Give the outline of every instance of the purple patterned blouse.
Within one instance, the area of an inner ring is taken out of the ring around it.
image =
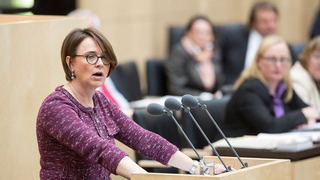
[[[37,137],[40,156],[40,163],[41,167],[40,174],[40,179],[110,179],[110,173],[116,173],[116,169],[119,162],[127,154],[116,146],[114,138],[132,148],[139,153],[156,160],[166,165],[171,156],[179,149],[160,136],[144,129],[137,124],[118,109],[117,106],[108,99],[100,92],[96,92],[93,97],[94,104],[94,108],[86,107],[83,106],[66,90],[60,86],[46,98],[40,108],[37,120]]]

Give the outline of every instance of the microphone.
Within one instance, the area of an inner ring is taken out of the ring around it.
[[[219,154],[216,150],[212,145],[210,141],[200,126],[191,113],[189,107],[185,106],[182,104],[177,100],[173,98],[168,98],[165,102],[165,106],[169,109],[173,111],[178,111],[183,109],[188,113],[195,124],[201,133],[202,135],[210,146],[221,162],[225,168],[226,170],[226,172],[232,171],[231,168],[231,166],[227,167],[226,165]]]
[[[188,142],[189,144],[192,148],[198,157],[200,161],[202,158],[195,148],[192,143],[183,130],[176,119],[173,115],[173,112],[169,109],[164,107],[164,106],[154,103],[152,103],[148,105],[147,110],[150,114],[155,115],[160,115],[165,114],[171,117],[174,121],[177,126]]]
[[[149,104],[147,108],[147,112],[151,114],[152,115],[157,115],[168,114],[173,113],[169,111],[162,106],[162,105],[154,103],[150,103],[152,104]]]
[[[241,168],[245,168],[248,167],[248,164],[243,162],[235,150],[226,137],[220,128],[211,115],[207,109],[207,106],[204,104],[199,103],[197,99],[194,97],[190,95],[184,95],[181,100],[181,101],[183,105],[191,108],[195,108],[199,107],[204,110],[217,129],[227,143],[228,145],[231,149],[234,154],[238,159],[242,165],[243,167]]]

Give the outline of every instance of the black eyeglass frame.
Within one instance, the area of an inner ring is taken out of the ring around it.
[[[88,63],[89,64],[94,65],[98,62],[99,58],[101,59],[103,64],[106,65],[110,65],[110,63],[106,57],[104,56],[99,56],[95,54],[90,54],[88,55],[74,55],[71,57],[85,57],[85,58]],[[91,58],[95,58],[95,60],[93,61],[89,59]]]

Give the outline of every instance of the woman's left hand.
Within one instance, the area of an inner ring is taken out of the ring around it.
[[[221,164],[215,164],[215,174],[219,174],[224,172],[226,170],[224,166]]]

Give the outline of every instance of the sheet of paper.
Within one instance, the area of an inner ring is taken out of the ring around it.
[[[274,149],[277,147],[278,141],[276,140],[267,139],[263,141],[262,141],[255,136],[256,137],[243,137],[231,138],[227,138],[231,145],[235,148],[241,148],[258,149]],[[220,140],[214,143],[213,144],[214,147],[229,147],[225,140],[223,139]]]
[[[312,138],[314,136],[320,137],[320,132],[314,133],[316,132],[289,132],[287,133],[272,134],[266,133],[261,133],[256,136],[248,136],[233,138],[227,138],[231,145],[235,148],[261,149],[274,149],[288,151],[298,151],[306,149],[312,148],[313,145]],[[222,139],[212,144],[215,147],[229,147],[225,140],[223,139]]]
[[[258,134],[258,137],[263,138],[278,138],[285,139],[296,138],[303,137],[311,139],[314,142],[319,142],[320,140],[320,131],[290,131],[292,132],[280,133],[273,134],[269,133],[262,133]]]

